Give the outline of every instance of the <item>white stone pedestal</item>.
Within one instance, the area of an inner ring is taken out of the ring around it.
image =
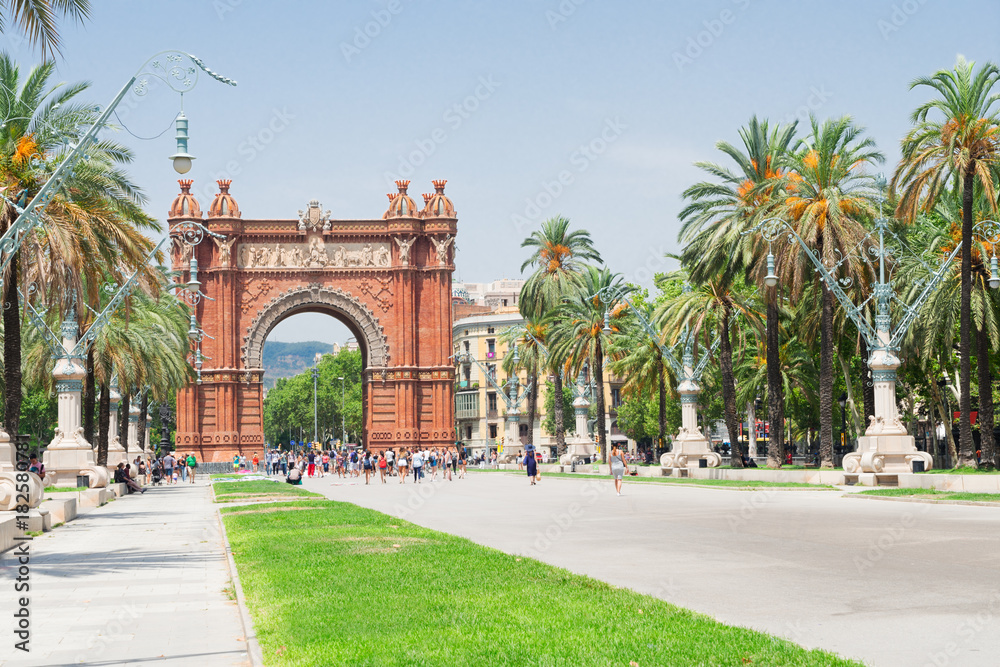
[[[586,458],[591,458],[597,456],[597,446],[588,436],[587,420],[590,403],[584,397],[580,396],[574,400],[575,424],[575,436],[566,440],[567,452],[560,457],[560,462],[564,465],[570,465],[575,461],[581,461]]]
[[[671,451],[662,455],[660,459],[661,466],[669,468],[698,468],[700,459],[707,459],[709,467],[718,467],[721,463],[721,456],[712,450],[711,444],[697,426],[697,402],[701,387],[692,379],[684,379],[678,387],[682,404],[682,426],[679,430],[678,436],[674,438]]]
[[[872,370],[875,398],[875,416],[871,417],[864,436],[859,437],[856,451],[845,455],[843,462],[844,472],[850,474],[878,474],[893,475],[912,472],[912,461],[924,460],[924,470],[930,470],[934,464],[930,453],[918,451],[915,446],[915,439],[909,435],[898,417],[895,388],[896,370],[900,364],[898,358],[890,351],[883,349],[875,349],[868,362]]]
[[[86,377],[85,360],[70,354],[75,348],[77,335],[77,324],[74,317],[67,317],[62,326],[63,345],[69,356],[59,359],[53,369],[58,397],[58,423],[54,437],[42,458],[46,469],[46,485],[75,487],[77,475],[88,475],[91,487],[104,487],[108,481],[108,469],[97,464],[92,446],[84,438],[81,424],[82,394],[82,381]]]
[[[29,508],[36,508],[42,501],[45,484],[37,474],[24,471],[18,471],[16,465],[17,461],[15,447],[6,431],[0,428],[0,511],[10,511],[24,504],[24,495],[27,495]],[[27,481],[18,481],[18,475],[27,475]],[[24,491],[24,484],[27,484],[27,492]]]

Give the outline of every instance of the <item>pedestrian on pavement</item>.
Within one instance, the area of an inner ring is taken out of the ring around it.
[[[617,495],[621,496],[622,479],[624,474],[627,474],[628,470],[627,464],[625,463],[623,455],[617,444],[613,444],[610,455],[611,473],[614,479]]]
[[[374,467],[370,451],[365,451],[363,459],[363,464],[365,479],[365,485],[369,484],[370,480],[370,476],[374,473]]]
[[[527,472],[527,474],[530,480],[530,485],[536,485],[537,465],[533,452],[529,451],[523,458],[523,463]]]
[[[415,483],[419,483],[422,476],[423,456],[422,452],[419,449],[412,454],[412,467],[414,475],[414,479]]]
[[[182,482],[187,482],[187,468],[186,457],[182,454],[180,454],[177,459],[178,474]]]
[[[402,449],[399,455],[397,462],[398,473],[400,484],[405,484],[408,472],[407,470],[408,466],[407,451],[406,449]]]
[[[189,481],[193,485],[195,482],[195,473],[197,465],[197,461],[195,456],[193,452],[190,452],[187,457],[186,461],[188,473]]]
[[[174,480],[174,469],[176,461],[172,454],[168,452],[167,456],[163,459],[163,465],[167,479],[167,484],[172,484]]]
[[[378,459],[378,467],[382,483],[385,484],[386,482],[386,474],[388,466],[385,454],[384,452],[380,452]]]

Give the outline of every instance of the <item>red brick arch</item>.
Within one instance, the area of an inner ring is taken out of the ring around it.
[[[453,245],[458,223],[451,202],[443,195],[444,181],[435,182],[435,195],[425,195],[425,206],[421,211],[406,193],[407,182],[399,182],[399,192],[390,196],[390,210],[379,220],[336,220],[314,200],[292,220],[244,220],[226,181],[219,181],[220,190],[205,217],[190,191],[191,181],[181,181],[182,191],[173,204],[168,219],[174,239],[173,266],[182,281],[190,281],[191,259],[197,260],[198,278],[207,297],[195,307],[198,321],[209,336],[201,345],[206,356],[200,381],[178,392],[177,448],[196,451],[205,461],[226,461],[237,452],[261,451],[263,443],[262,345],[269,332],[280,320],[300,312],[325,312],[343,321],[357,337],[365,358],[363,444],[373,448],[447,445],[454,442],[454,369],[451,363],[451,286]],[[193,221],[205,226],[216,237],[188,234],[193,248],[179,241]]]

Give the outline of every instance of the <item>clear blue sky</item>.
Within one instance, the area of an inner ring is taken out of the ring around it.
[[[87,98],[104,104],[150,55],[169,48],[188,50],[240,85],[231,89],[204,77],[183,105],[190,120],[194,186],[205,209],[216,177],[228,177],[245,218],[291,217],[315,197],[338,218],[380,218],[393,176],[409,170],[413,197],[431,190],[430,180],[444,177],[460,218],[456,278],[476,282],[516,276],[525,255],[519,243],[544,218],[561,213],[590,232],[608,265],[632,281],[649,286],[653,272],[673,268],[661,255],[675,250],[682,190],[700,177],[692,162],[717,158],[714,142],[737,139],[737,130],[753,113],[784,121],[812,110],[821,117],[849,114],[868,129],[888,157],[886,172],[894,166],[910,112],[928,93],[907,88],[913,78],[953,64],[958,53],[976,61],[1000,61],[1000,2],[939,0],[810,2],[731,0],[688,2],[553,0],[492,2],[411,0],[334,2],[227,0],[154,2],[100,0],[88,25],[66,28],[59,78],[94,82]],[[149,196],[149,212],[162,220],[178,189],[167,156],[173,152],[172,128],[157,140],[139,141],[121,133],[138,154],[132,173]],[[153,136],[168,127],[179,103],[175,97],[157,93],[121,117],[135,134]],[[21,40],[7,35],[3,46],[27,67],[37,56]],[[319,320],[307,319],[293,339],[326,339]]]

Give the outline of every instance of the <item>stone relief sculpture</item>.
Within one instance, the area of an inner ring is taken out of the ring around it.
[[[412,237],[408,239],[404,239],[400,237],[396,237],[394,239],[400,250],[400,258],[402,266],[408,266],[410,259],[410,251],[412,246],[416,240],[416,237]]]
[[[222,240],[212,237],[219,250],[219,264],[223,267],[229,267],[231,260],[231,249],[236,240],[235,235],[226,240]]]
[[[454,239],[451,235],[446,235],[443,239],[439,241],[435,238],[431,236],[431,240],[434,245],[440,266],[446,265],[448,262],[448,251]]]
[[[259,268],[364,268],[389,267],[391,263],[391,255],[388,243],[342,244],[337,246],[332,251],[327,250],[321,238],[313,236],[308,243],[292,243],[268,245],[243,244],[237,257],[240,268],[254,269]]]

